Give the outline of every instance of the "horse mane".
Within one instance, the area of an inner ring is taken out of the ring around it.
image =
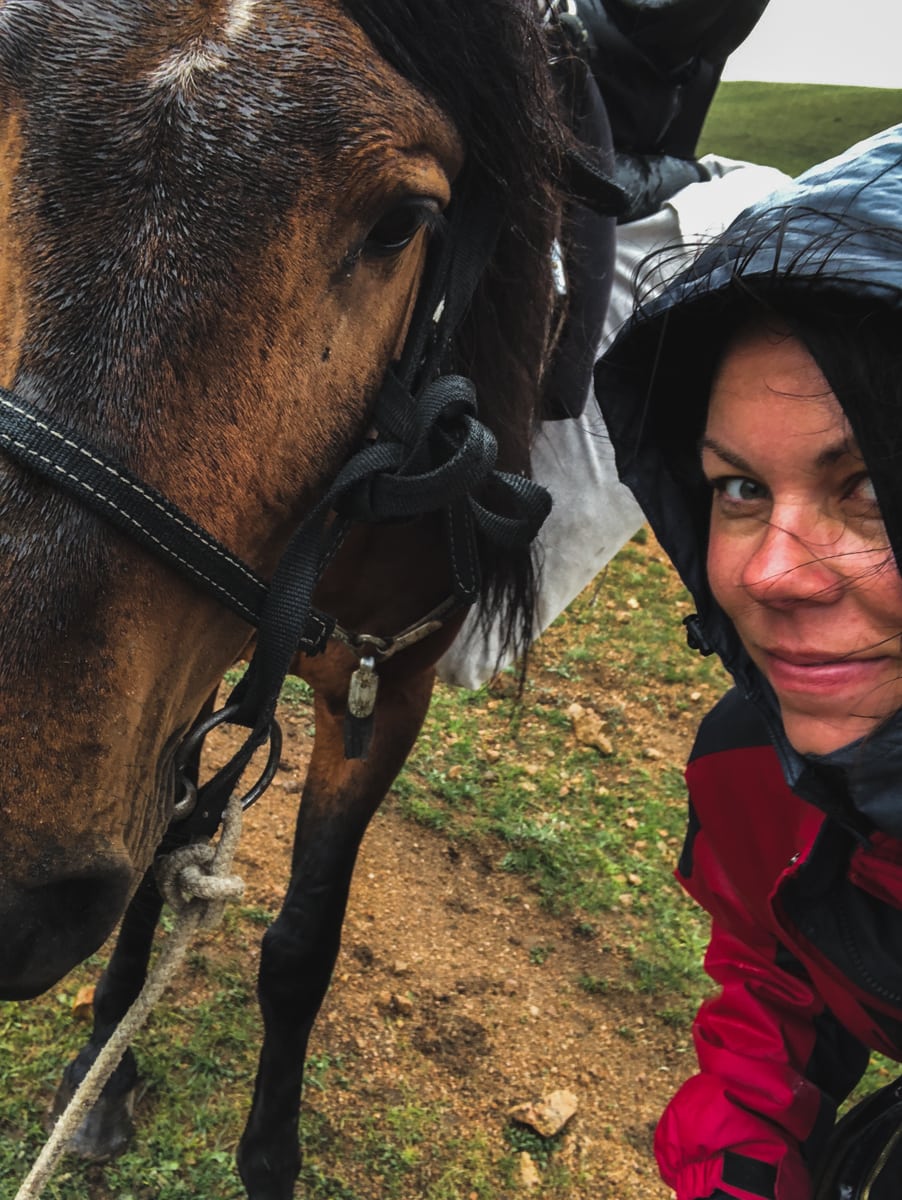
[[[532,435],[542,410],[542,380],[552,349],[553,312],[556,300],[551,273],[551,245],[559,230],[561,161],[566,139],[547,63],[548,48],[537,21],[535,0],[455,0],[454,4],[425,0],[342,0],[347,12],[395,69],[435,99],[454,122],[467,149],[467,187],[484,193],[502,214],[502,233],[453,346],[453,368],[475,381],[481,417],[498,438],[500,468],[528,474]],[[485,626],[497,619],[502,622],[504,647],[525,651],[533,631],[535,568],[530,548],[482,548],[483,585],[480,609]]]

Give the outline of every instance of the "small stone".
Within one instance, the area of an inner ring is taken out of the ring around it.
[[[530,1156],[526,1151],[522,1151],[519,1156],[518,1168],[520,1183],[523,1188],[531,1190],[540,1186],[541,1182],[541,1176],[534,1162]]]
[[[576,739],[580,744],[594,747],[602,754],[608,756],[613,755],[614,749],[611,741],[603,731],[604,722],[592,708],[586,708],[577,703],[572,703],[566,711],[571,720]]]
[[[658,760],[662,759],[664,756],[662,751],[653,747],[649,747],[644,750],[644,755],[647,759]]]
[[[564,1088],[552,1092],[537,1101],[519,1104],[509,1110],[508,1115],[515,1120],[530,1127],[542,1137],[551,1137],[557,1134],[570,1120],[578,1109],[578,1100],[575,1094]]]
[[[414,1010],[414,1005],[412,1000],[407,996],[396,993],[391,996],[391,1006],[394,1011],[402,1016],[411,1016]]]
[[[91,1017],[95,990],[94,985],[83,985],[78,991],[72,1003],[72,1010],[74,1018],[78,1020],[86,1020]]]

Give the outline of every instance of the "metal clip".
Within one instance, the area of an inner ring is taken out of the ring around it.
[[[197,804],[197,787],[193,780],[188,777],[180,770],[176,777],[182,788],[182,797],[174,803],[171,821],[178,822],[190,816]]]
[[[351,677],[347,705],[348,713],[355,718],[365,720],[373,715],[378,689],[379,680],[375,670],[375,661],[373,657],[367,656],[360,659],[359,667],[354,671]]]

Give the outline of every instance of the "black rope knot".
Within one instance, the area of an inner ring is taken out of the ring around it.
[[[425,385],[416,401],[392,372],[388,374],[373,419],[381,438],[357,455],[358,474],[365,475],[345,490],[336,504],[337,512],[353,520],[372,522],[408,519],[465,502],[475,524],[492,544],[520,547],[530,543],[550,510],[552,500],[544,488],[529,479],[496,470],[497,442],[491,431],[479,420],[476,394],[472,380],[453,374],[442,375]],[[365,463],[373,469],[371,474],[363,467]]]
[[[340,514],[358,521],[375,522],[405,519],[436,511],[480,488],[493,472],[498,453],[494,435],[476,418],[477,404],[472,381],[456,375],[444,375],[427,385],[416,402],[395,379],[383,395],[374,417],[380,439],[361,454],[372,458],[374,473],[356,482],[341,498],[336,507]],[[399,392],[404,403],[405,412],[399,406]]]

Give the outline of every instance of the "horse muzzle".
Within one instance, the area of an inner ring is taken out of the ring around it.
[[[126,904],[134,882],[133,868],[124,857],[95,860],[90,867],[59,871],[45,882],[18,886],[0,882],[0,1000],[29,999],[47,990],[74,967],[99,948],[113,930]]]

